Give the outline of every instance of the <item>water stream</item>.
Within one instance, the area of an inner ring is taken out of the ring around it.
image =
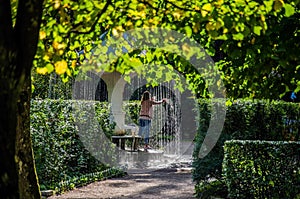
[[[158,86],[147,86],[147,80],[136,75],[132,76],[130,82],[125,82],[122,76],[116,73],[106,74],[103,76],[90,73],[88,78],[83,82],[75,84],[73,95],[73,99],[78,99],[102,101],[109,101],[115,107],[112,111],[112,120],[118,120],[118,128],[130,128],[130,126],[138,127],[137,118],[132,118],[132,115],[125,113],[124,108],[126,104],[132,102],[139,103],[143,92],[147,90],[158,100],[168,98],[167,103],[154,106],[154,116],[152,120],[150,135],[150,144],[152,148],[148,153],[142,152],[115,149],[117,157],[118,166],[125,166],[129,169],[136,168],[160,168],[164,166],[178,161],[183,158],[188,159],[192,157],[192,150],[190,150],[192,144],[192,140],[196,131],[195,118],[196,113],[193,113],[195,103],[191,99],[192,94],[181,93],[177,90],[174,81],[160,83]],[[85,131],[83,127],[82,133],[88,131],[88,125]],[[188,128],[184,129],[183,126],[187,126]],[[186,130],[189,128],[193,130]],[[116,97],[121,99],[115,99]],[[183,120],[185,124],[183,125]]]

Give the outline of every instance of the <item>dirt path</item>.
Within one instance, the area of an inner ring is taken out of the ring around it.
[[[120,178],[115,178],[93,183],[88,185],[84,187],[79,188],[58,196],[53,196],[48,199],[82,198],[106,198],[115,199],[119,198],[130,199],[186,199],[195,198],[193,197],[194,189],[194,184],[192,180],[191,168],[180,168],[167,168],[156,170],[139,170],[135,172],[129,172],[129,174],[124,177]]]

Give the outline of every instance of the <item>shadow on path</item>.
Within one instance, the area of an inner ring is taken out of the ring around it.
[[[132,171],[127,175],[121,178],[117,178],[109,179],[104,181],[96,182],[90,184],[84,187],[78,188],[61,195],[49,197],[49,199],[79,198],[92,198],[129,199],[162,199],[160,198],[169,199],[186,199],[193,198],[194,188],[194,184],[192,180],[191,168],[163,168],[165,169],[153,170],[146,170],[148,169]]]

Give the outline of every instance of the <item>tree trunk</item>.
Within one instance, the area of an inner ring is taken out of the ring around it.
[[[16,81],[0,76],[0,136],[0,155],[1,159],[0,170],[0,194],[1,198],[41,198],[40,194],[35,170],[30,133],[30,99],[31,87],[30,76],[28,76],[20,93],[17,85],[11,83]]]
[[[31,70],[34,57],[36,53],[43,6],[43,1],[39,0],[19,0],[16,19],[14,24],[9,0],[0,0],[0,80],[0,177],[0,197],[4,199],[9,198],[40,198],[40,194],[35,171],[30,135],[30,119],[29,115],[30,111],[30,95],[31,91],[30,78]]]
[[[0,81],[0,128],[0,155],[1,159],[0,168],[0,192],[1,198],[19,198],[18,181],[18,175],[15,160],[16,127],[17,125],[17,93],[10,83],[8,79],[3,79],[1,76]]]
[[[31,85],[31,80],[30,76],[25,79],[23,90],[22,88],[20,96],[18,103],[18,120],[16,142],[16,159],[19,178],[18,177],[19,182],[20,198],[40,198],[40,194],[38,182],[35,167],[32,145],[30,130],[30,107]]]
[[[0,155],[1,159],[0,168],[0,194],[1,198],[19,198],[18,177],[17,166],[15,160],[15,151],[17,119],[17,100],[19,95],[19,91],[17,87],[17,78],[15,78],[14,71],[16,68],[16,60],[17,54],[15,49],[14,51],[13,32],[9,2],[10,1],[1,1],[0,8],[0,79]]]
[[[37,179],[35,169],[32,147],[30,133],[30,103],[31,85],[30,76],[26,77],[21,89],[18,88],[21,88],[12,82],[17,82],[13,79],[10,79],[2,73],[0,76],[0,151],[1,162],[0,167],[0,194],[1,198],[20,198],[25,199],[29,198],[33,199],[37,198],[41,198]]]

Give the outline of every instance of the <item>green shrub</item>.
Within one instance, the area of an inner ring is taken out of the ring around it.
[[[295,198],[300,195],[300,142],[287,142],[279,141],[275,142],[267,141],[249,141],[233,140],[231,141],[226,141],[224,147],[225,154],[223,164],[223,170],[230,198]]]
[[[195,140],[195,144],[193,158],[194,158],[193,165],[193,178],[197,183],[204,180],[207,180],[213,177],[220,180],[222,179],[222,163],[224,155],[223,145],[226,140],[236,139],[243,140],[295,141],[299,141],[300,129],[300,109],[299,104],[293,103],[289,103],[278,101],[255,101],[239,100],[225,107],[224,105],[224,101],[218,100],[212,102],[205,100],[199,100],[199,128]],[[210,152],[202,159],[198,158],[199,152],[202,144],[207,133],[208,128],[210,124],[210,117],[218,117],[212,114],[211,110],[212,106],[219,106],[226,111],[225,123],[220,136],[216,144]]]
[[[125,120],[125,124],[134,124],[138,125],[138,120],[140,108],[140,101],[132,101],[124,103],[124,107],[123,109],[126,114]]]
[[[203,199],[220,198],[226,198],[228,194],[226,185],[224,181],[215,179],[216,180],[207,181],[205,180],[201,181],[195,185],[195,189],[196,197],[199,198]]]
[[[76,187],[84,186],[92,182],[97,181],[108,179],[114,177],[124,176],[126,174],[122,170],[114,168],[111,168],[98,172],[91,173],[79,176],[80,177],[73,177],[73,178],[66,181],[61,181],[58,185],[55,190],[56,193],[61,193],[72,189]]]
[[[90,173],[97,172],[107,169],[107,166],[102,163],[92,155],[91,155],[82,142],[83,138],[78,135],[80,125],[85,119],[94,116],[98,119],[99,124],[92,124],[87,131],[98,132],[99,125],[108,138],[111,135],[115,126],[109,122],[109,107],[107,103],[100,103],[84,101],[43,100],[38,100],[31,103],[31,130],[33,146],[37,172],[40,184],[42,189],[54,189],[60,181],[64,181]],[[77,113],[74,109],[75,106],[81,106],[90,107],[85,110],[80,109]],[[99,144],[99,139],[96,143]]]

